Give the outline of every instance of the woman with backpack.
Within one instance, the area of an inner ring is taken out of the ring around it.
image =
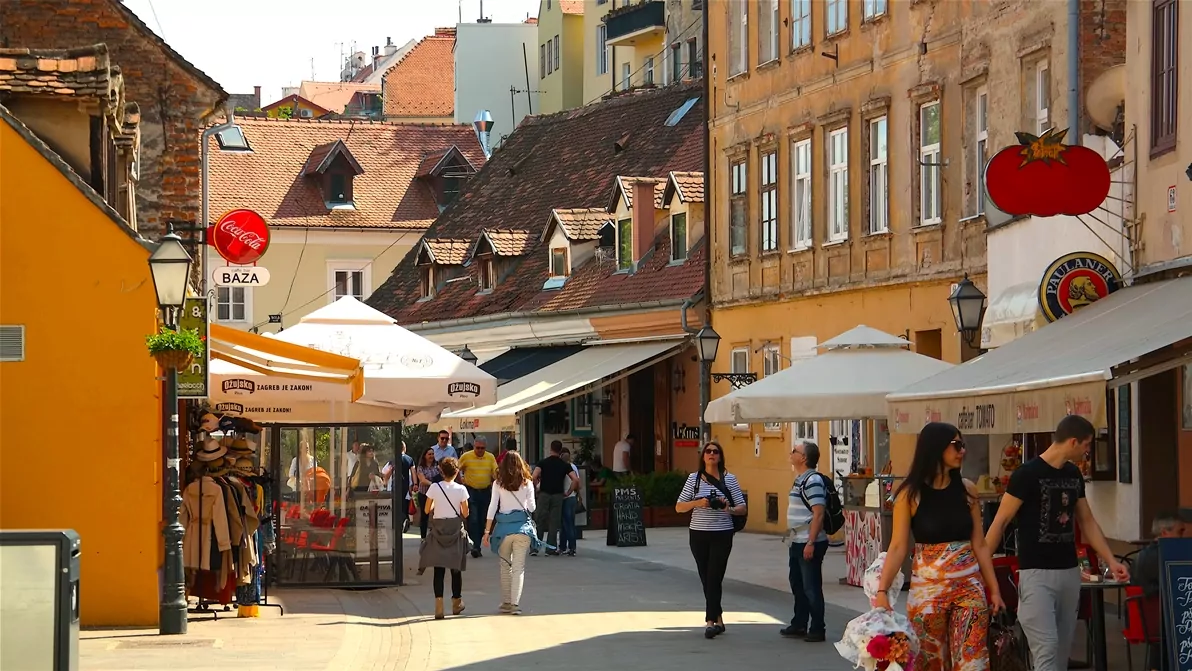
[[[688,477],[676,504],[676,512],[681,513],[691,512],[689,542],[703,588],[706,604],[704,637],[710,639],[726,631],[721,603],[723,581],[732,547],[734,532],[743,528],[747,513],[745,498],[734,475],[727,472],[723,450],[718,442],[705,443],[698,471]]]

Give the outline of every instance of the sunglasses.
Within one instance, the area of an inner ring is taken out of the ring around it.
[[[720,450],[716,448],[709,448],[704,450],[704,454],[714,454],[718,455],[721,454],[721,450]]]
[[[957,451],[962,451],[966,450],[966,443],[962,440],[958,439],[956,440],[950,441],[949,445],[955,447]]]
[[[441,442],[445,442],[449,440],[449,439],[450,438],[441,436],[437,439]]]

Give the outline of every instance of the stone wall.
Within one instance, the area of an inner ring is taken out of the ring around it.
[[[113,64],[122,68],[127,100],[139,103],[141,112],[140,180],[137,189],[139,228],[146,237],[154,238],[163,230],[165,221],[199,222],[201,199],[199,135],[227,95],[217,83],[180,57],[117,0],[5,0],[0,3],[0,44],[11,47],[46,48],[68,48],[101,43],[107,44]]]

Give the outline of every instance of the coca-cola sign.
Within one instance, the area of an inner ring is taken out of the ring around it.
[[[254,263],[262,257],[268,248],[270,236],[268,226],[263,218],[254,211],[246,209],[234,209],[224,214],[208,231],[208,243],[215,247],[220,256],[230,264],[237,265],[245,265]]]

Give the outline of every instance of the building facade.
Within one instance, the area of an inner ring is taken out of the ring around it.
[[[537,64],[538,80],[537,84],[542,114],[551,114],[564,110],[582,106],[584,101],[585,44],[584,17],[585,3],[581,0],[540,0],[537,24]]]
[[[456,123],[471,125],[480,111],[487,110],[491,115],[494,123],[490,136],[493,140],[511,133],[528,113],[543,113],[539,107],[541,96],[533,78],[533,63],[539,27],[528,23],[501,23],[479,22],[457,25],[454,55],[455,87],[454,111]]]
[[[381,83],[383,118],[410,123],[452,123],[455,117],[455,73],[453,52],[456,44],[456,28],[435,28],[435,33],[422,39],[399,60],[386,70]]]
[[[585,50],[583,76],[584,104],[621,92],[642,87],[660,86],[703,77],[703,9],[706,3],[701,0],[584,0],[584,30]]]

